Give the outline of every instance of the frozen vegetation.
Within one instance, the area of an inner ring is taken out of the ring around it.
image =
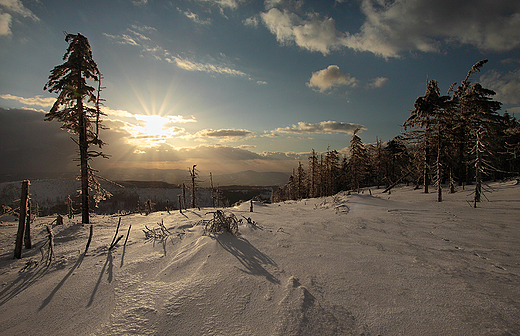
[[[55,257],[47,268],[42,261],[40,248],[47,240],[47,227],[55,217],[40,217],[32,225],[33,249],[23,249],[23,259],[12,259],[17,223],[14,217],[2,216],[0,230],[0,335],[389,335],[512,335],[520,333],[520,188],[513,182],[491,183],[492,190],[478,208],[471,207],[472,190],[458,190],[453,194],[446,194],[443,202],[437,202],[436,195],[404,186],[393,188],[390,194],[374,189],[360,193],[340,193],[334,196],[270,204],[255,203],[251,213],[249,202],[223,210],[241,220],[237,237],[228,233],[204,233],[201,221],[214,218],[213,208],[122,216],[118,235],[126,236],[110,250],[119,217],[92,215],[93,237],[88,252],[84,254],[90,226],[81,224],[79,218],[65,220],[64,225],[52,225]],[[129,239],[124,242],[131,224]]]

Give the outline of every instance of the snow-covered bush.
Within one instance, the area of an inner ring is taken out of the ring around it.
[[[204,225],[204,234],[209,233],[216,233],[224,231],[232,234],[233,235],[238,235],[238,225],[239,221],[233,213],[229,212],[227,213],[221,210],[218,210],[214,212],[209,212],[213,214],[213,218],[208,220],[202,220],[198,223]]]

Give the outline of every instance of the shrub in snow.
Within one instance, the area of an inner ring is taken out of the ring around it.
[[[204,225],[204,234],[208,233],[228,232],[236,236],[238,233],[238,225],[239,221],[236,216],[232,213],[227,213],[221,210],[218,210],[214,212],[208,212],[213,214],[213,218],[208,220],[201,220],[198,224]]]

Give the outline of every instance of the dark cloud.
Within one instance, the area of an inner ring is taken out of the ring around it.
[[[233,129],[222,129],[218,130],[207,129],[200,131],[195,134],[196,137],[216,137],[220,138],[231,137],[244,137],[248,136],[252,134],[250,131],[241,129],[237,130]]]
[[[255,153],[244,147],[237,147],[218,145],[201,145],[190,148],[177,148],[167,143],[160,143],[152,147],[134,145],[127,141],[133,136],[125,128],[125,122],[108,120],[103,123],[109,128],[102,130],[100,137],[106,144],[101,151],[110,156],[108,160],[99,158],[92,160],[92,167],[98,170],[100,175],[115,179],[150,179],[142,173],[143,169],[168,170],[183,169],[197,163],[201,169],[223,173],[235,172],[243,170],[274,171],[291,171],[299,155],[282,153]],[[72,135],[61,129],[59,122],[44,121],[45,113],[23,109],[0,109],[0,174],[2,179],[17,173],[17,179],[26,178],[24,174],[35,173],[67,173],[74,175],[79,172],[77,162],[73,161],[77,154],[77,145],[70,139]],[[221,130],[216,132],[222,136],[246,136],[251,132],[242,130]]]
[[[67,172],[76,171],[77,162],[71,162],[76,155],[76,145],[70,138],[70,134],[60,128],[60,123],[44,121],[45,114],[37,111],[21,109],[6,109],[0,108],[0,161],[0,175],[17,173],[17,174],[33,172]]]
[[[294,133],[298,134],[307,133],[323,133],[327,134],[342,133],[352,134],[356,129],[365,130],[367,129],[362,125],[357,124],[340,122],[332,121],[324,121],[318,124],[315,124],[300,122],[296,125],[293,125],[289,127],[281,128],[276,129],[275,132],[284,133]]]

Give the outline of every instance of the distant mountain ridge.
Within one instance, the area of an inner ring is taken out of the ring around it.
[[[100,172],[102,176],[115,181],[138,181],[141,183],[151,181],[155,181],[155,183],[163,182],[169,184],[181,185],[189,182],[189,175],[188,170],[170,169],[150,169],[139,168],[135,169],[116,169]],[[234,173],[217,175],[213,175],[213,182],[215,186],[229,186],[233,185],[254,186],[277,186],[286,184],[291,174],[283,172],[259,172],[250,170]],[[45,172],[32,172],[34,173],[4,174],[0,174],[0,182],[5,182],[20,181],[26,179],[32,180],[41,179],[75,178],[78,173],[70,172],[53,173]],[[200,172],[200,184],[203,188],[209,186],[209,172]]]
[[[291,174],[280,172],[258,172],[250,170],[236,173],[219,175],[214,176],[214,183],[217,183],[222,186],[234,185],[257,186],[278,186],[287,183],[287,182]]]

